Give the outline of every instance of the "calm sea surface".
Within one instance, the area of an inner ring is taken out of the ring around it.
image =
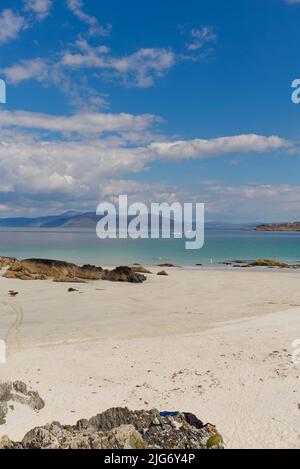
[[[300,262],[300,233],[278,233],[243,231],[239,229],[210,229],[206,229],[205,244],[201,250],[187,251],[185,247],[185,241],[172,239],[168,240],[99,240],[94,230],[78,230],[74,231],[44,230],[27,231],[21,230],[0,230],[0,255],[21,258],[37,257],[42,258],[59,259],[79,263],[90,263],[102,265],[118,265],[136,262],[150,265],[165,262],[177,263],[183,265],[193,265],[197,263],[209,263],[211,258],[214,262],[239,259],[246,260],[261,258],[269,258],[295,262]]]

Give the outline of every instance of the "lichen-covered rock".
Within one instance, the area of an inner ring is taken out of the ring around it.
[[[258,259],[246,265],[246,267],[271,267],[284,268],[288,268],[289,266],[288,264],[281,262],[277,260],[269,259]]]
[[[128,267],[119,267],[111,271],[92,265],[79,266],[75,264],[62,261],[42,259],[28,259],[20,261],[15,259],[9,261],[8,258],[2,258],[3,267],[9,266],[8,270],[4,273],[4,277],[13,279],[28,280],[40,280],[51,279],[56,282],[77,283],[81,283],[87,280],[106,280],[127,282],[136,283],[141,283],[146,280],[146,277],[137,273],[132,269]]]
[[[17,261],[15,258],[7,257],[2,257],[4,256],[0,257],[0,269],[5,268],[3,267],[7,267],[11,265]]]
[[[105,280],[120,282],[141,283],[143,283],[147,278],[143,275],[135,272],[130,268],[126,266],[120,266],[122,267],[118,267],[111,271],[105,270],[103,273],[102,279]]]
[[[6,420],[5,419],[10,408],[13,403],[19,403],[25,405],[29,407],[35,411],[41,410],[44,406],[44,402],[37,392],[29,390],[26,385],[26,384],[21,381],[15,381],[17,382],[0,383],[0,425],[4,424]]]
[[[131,411],[126,408],[112,408],[88,420],[81,420],[74,426],[63,426],[59,423],[54,422],[43,427],[36,428],[27,433],[21,443],[11,442],[7,437],[2,440],[2,448],[35,449],[166,449],[223,449],[224,445],[222,438],[218,433],[215,427],[209,424],[203,425],[193,414],[162,415],[155,409],[148,411]]]
[[[148,269],[143,266],[134,264],[131,266],[130,267],[133,271],[137,273],[148,274],[152,274],[152,272]]]

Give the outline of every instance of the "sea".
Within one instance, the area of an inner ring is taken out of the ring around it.
[[[63,260],[80,264],[92,264],[104,266],[126,265],[136,263],[151,265],[170,263],[185,266],[194,266],[198,264],[212,264],[238,260],[245,261],[261,258],[276,259],[283,261],[296,263],[300,261],[300,233],[276,232],[260,232],[242,229],[240,227],[220,228],[211,227],[205,230],[205,242],[203,248],[199,250],[185,250],[185,239],[114,239],[100,240],[93,229],[4,229],[0,230],[0,256],[15,257],[19,259],[38,258]]]

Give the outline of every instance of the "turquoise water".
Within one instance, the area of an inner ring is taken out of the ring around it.
[[[168,240],[106,240],[102,241],[97,238],[94,230],[67,231],[49,230],[28,231],[20,230],[8,231],[0,230],[0,255],[21,258],[36,257],[58,259],[79,263],[90,263],[102,265],[118,265],[136,262],[150,265],[159,263],[168,262],[184,265],[193,265],[197,263],[209,263],[211,258],[216,262],[239,259],[244,260],[259,258],[270,258],[293,262],[300,262],[300,233],[277,233],[246,231],[238,229],[207,229],[205,237],[205,245],[201,250],[189,251],[185,250],[185,241],[172,239]]]

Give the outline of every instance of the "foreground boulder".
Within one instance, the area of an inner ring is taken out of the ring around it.
[[[6,422],[6,417],[8,413],[13,407],[15,402],[27,406],[33,410],[37,411],[41,410],[44,406],[44,402],[37,392],[29,390],[26,385],[26,384],[21,381],[14,381],[16,382],[0,383],[0,426]]]
[[[171,416],[160,414],[157,410],[143,411],[131,411],[126,408],[113,408],[88,420],[81,420],[74,426],[63,426],[59,423],[55,422],[42,427],[35,428],[26,434],[22,442],[17,443],[10,441],[7,436],[0,441],[0,448],[5,449],[148,449],[224,449],[223,440],[213,425],[204,425],[192,414],[179,413]]]
[[[130,267],[119,267],[111,271],[92,265],[79,266],[75,264],[57,260],[37,259],[26,259],[21,261],[14,259],[10,260],[6,258],[2,263],[10,267],[6,271],[3,276],[10,279],[31,280],[42,280],[51,279],[56,282],[80,283],[89,280],[106,280],[127,282],[136,283],[141,283],[147,280],[145,276],[135,272]]]

